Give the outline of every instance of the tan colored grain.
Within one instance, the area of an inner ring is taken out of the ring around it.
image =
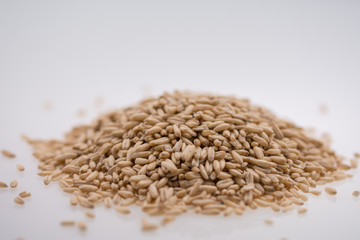
[[[158,227],[158,226],[149,222],[146,218],[142,218],[142,222],[141,220],[142,226],[142,230],[145,231],[152,231],[157,229]]]
[[[79,186],[79,189],[84,192],[94,192],[98,190],[98,187],[91,185],[83,185]]]
[[[352,159],[351,158],[350,163],[351,168],[355,168],[354,169],[358,167],[358,160],[356,159]]]
[[[51,180],[52,182],[52,177],[53,176],[49,175],[45,177],[43,181],[44,184],[46,185],[50,184]]]
[[[163,225],[165,225],[175,220],[176,216],[174,215],[165,215],[161,223]]]
[[[92,203],[87,199],[81,196],[77,196],[77,199],[80,206],[87,208],[94,208],[94,204]]]
[[[14,181],[11,181],[9,185],[10,185],[11,188],[15,188],[19,185],[18,184],[17,180],[12,180]]]
[[[129,214],[130,213],[130,209],[124,206],[119,206],[115,208],[116,211],[123,214]]]
[[[285,206],[282,210],[283,213],[285,213],[293,210],[294,208],[294,206],[290,205],[289,206]]]
[[[90,218],[94,218],[95,216],[95,214],[91,212],[87,211],[86,210],[85,215]]]
[[[65,226],[74,226],[75,225],[75,221],[71,220],[63,220],[65,221],[61,221],[60,224],[60,225]]]
[[[14,201],[15,203],[20,205],[24,205],[24,203],[25,203],[23,199],[18,196],[16,197],[15,197]]]
[[[15,154],[7,150],[2,150],[1,152],[3,155],[4,156],[8,158],[14,158],[17,156]]]
[[[336,195],[337,194],[337,190],[335,188],[329,187],[327,187],[326,186],[325,191],[328,195]]]
[[[77,205],[78,203],[78,198],[74,195],[72,196],[71,196],[70,200],[70,204],[73,205]]]
[[[87,229],[87,226],[85,222],[83,221],[79,221],[77,225],[79,229],[79,230],[84,231]]]
[[[354,191],[353,191],[352,195],[356,197],[359,197],[360,195],[360,191],[356,190]]]
[[[187,146],[183,153],[184,160],[186,161],[190,161],[193,156],[193,155],[195,152],[195,147],[194,145],[190,145],[188,146]]]
[[[8,188],[8,185],[5,183],[1,181],[0,182],[0,188]]]
[[[104,203],[105,207],[110,208],[111,208],[111,207],[113,203],[112,204],[112,199],[108,197],[107,196],[104,200]]]
[[[316,196],[317,196],[321,195],[321,191],[317,190],[311,190],[310,193]]]
[[[25,167],[23,165],[19,164],[16,165],[16,166],[19,172],[20,171],[24,171],[25,169]]]
[[[263,221],[265,222],[265,224],[269,225],[273,225],[273,221],[268,219],[267,219]]]
[[[24,191],[20,193],[19,192],[19,197],[24,198],[31,197],[31,193],[29,192]]]
[[[305,214],[307,211],[307,209],[305,208],[299,208],[298,211],[299,214]]]

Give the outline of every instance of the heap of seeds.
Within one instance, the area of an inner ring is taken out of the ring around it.
[[[102,203],[108,207],[120,205],[121,212],[129,212],[122,207],[135,203],[150,215],[168,214],[173,215],[183,213],[190,209],[203,214],[218,214],[222,212],[227,216],[234,212],[241,215],[246,208],[270,207],[276,211],[287,211],[293,209],[293,205],[301,205],[308,199],[302,193],[307,193],[317,185],[343,179],[349,176],[343,171],[351,168],[324,143],[307,135],[305,130],[290,122],[278,118],[264,108],[251,105],[248,100],[231,97],[176,92],[143,101],[136,105],[104,115],[90,125],[76,127],[68,133],[63,141],[52,140],[48,141],[28,140],[35,150],[34,156],[40,160],[40,176],[45,176],[45,184],[56,180],[65,192],[73,194],[70,204],[91,208]]]

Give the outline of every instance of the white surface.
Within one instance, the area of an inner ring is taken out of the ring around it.
[[[360,149],[360,111],[359,105],[360,27],[360,1],[263,1],[250,1],[246,3],[237,1],[126,1],[24,1],[1,1],[0,6],[0,147],[17,153],[16,159],[0,158],[0,181],[9,182],[15,178],[20,182],[17,189],[0,190],[0,239],[14,239],[21,237],[29,239],[168,239],[358,239],[360,232],[358,221],[360,214],[360,202],[352,197],[351,192],[360,187],[359,176],[330,185],[337,187],[339,194],[335,197],[311,197],[306,206],[309,210],[305,216],[298,216],[296,212],[280,214],[267,210],[248,211],[242,216],[216,217],[187,214],[180,216],[175,222],[146,235],[140,231],[140,219],[143,214],[134,206],[131,215],[123,216],[104,208],[95,209],[96,219],[86,219],[88,230],[83,234],[75,228],[59,226],[59,221],[68,219],[85,220],[83,209],[69,206],[69,196],[61,192],[57,185],[43,186],[41,178],[37,176],[37,161],[32,157],[30,148],[19,137],[23,133],[36,138],[59,138],[73,126],[93,120],[99,111],[128,105],[140,100],[143,95],[157,95],[165,90],[186,89],[249,97],[254,102],[267,107],[281,116],[288,118],[305,127],[314,127],[321,132],[329,132],[334,140],[333,147],[339,153],[348,157]],[[23,190],[30,191],[33,195],[24,206],[15,206],[12,199]],[[95,111],[92,105],[96,96],[105,97],[105,108]],[[322,102],[330,108],[327,116],[321,115],[317,109]],[[75,113],[80,108],[88,110],[87,118],[78,118]],[[44,101],[52,102],[53,110],[47,113],[43,108]],[[26,166],[25,172],[18,173],[15,166],[20,163]],[[270,227],[264,224],[264,219],[274,219],[274,225]]]

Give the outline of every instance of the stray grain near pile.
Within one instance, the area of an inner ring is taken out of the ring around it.
[[[18,196],[16,197],[15,197],[14,201],[15,203],[20,205],[24,205],[24,203],[25,203],[23,199]]]
[[[17,180],[14,180],[10,182],[10,186],[11,188],[15,188],[19,185],[18,184]]]
[[[175,220],[175,215],[165,215],[165,216],[162,221],[161,224],[164,225],[165,225]]]
[[[25,167],[23,165],[19,164],[16,165],[16,166],[19,172],[20,171],[24,171],[25,169]]]
[[[116,211],[123,214],[129,214],[130,213],[130,209],[124,206],[119,206],[115,208]]]
[[[29,192],[24,191],[20,193],[19,192],[19,197],[24,198],[31,197],[31,193]]]
[[[326,186],[325,191],[328,195],[336,195],[337,194],[337,190],[335,188],[329,187],[327,187]]]
[[[83,221],[79,221],[77,225],[78,225],[79,230],[84,231],[87,229],[87,226],[85,222]]]
[[[299,214],[305,214],[307,211],[307,209],[305,208],[299,208],[298,211]]]
[[[71,220],[63,220],[65,221],[61,221],[60,224],[63,226],[74,226],[75,225],[75,221]]]
[[[314,190],[310,191],[310,193],[316,196],[317,196],[321,195],[321,191],[317,190]]]
[[[305,194],[310,192],[315,195],[320,195],[319,191],[313,190],[317,185],[345,179],[351,175],[346,173],[351,167],[326,143],[309,135],[307,131],[293,123],[279,118],[264,108],[252,105],[249,100],[232,97],[182,92],[164,93],[159,97],[147,99],[138,104],[102,115],[92,123],[88,125],[77,126],[65,135],[65,139],[47,141],[26,139],[33,147],[35,157],[39,159],[40,176],[44,177],[45,185],[57,180],[64,191],[73,195],[69,203],[87,208],[93,208],[100,203],[108,207],[121,207],[119,212],[125,212],[124,207],[135,204],[149,215],[178,215],[191,210],[201,214],[212,215],[223,213],[227,216],[233,213],[241,216],[247,208],[269,207],[275,211],[287,212],[294,209],[294,205],[303,205],[308,198]]]
[[[17,156],[15,154],[7,150],[2,150],[1,152],[3,155],[4,156],[8,158],[14,158]]]
[[[273,225],[273,221],[268,219],[267,219],[263,221],[265,222],[264,223],[268,225]]]
[[[0,188],[8,188],[8,185],[4,182],[0,181]]]
[[[85,215],[90,218],[94,218],[95,216],[96,215],[92,212],[87,211],[86,210]]]
[[[142,230],[145,231],[152,231],[157,229],[158,227],[158,226],[149,222],[147,218],[142,218],[142,222],[141,220],[142,226]]]
[[[354,191],[353,191],[352,195],[356,197],[359,197],[360,195],[360,191],[356,190]]]

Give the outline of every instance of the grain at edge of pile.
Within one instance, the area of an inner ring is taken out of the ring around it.
[[[85,222],[84,221],[80,221],[79,220],[78,225],[79,230],[84,231],[87,229],[87,226]]]
[[[74,226],[75,225],[75,221],[71,220],[63,220],[65,221],[61,221],[60,224],[60,225],[65,226]]]
[[[358,160],[356,159],[352,159],[351,158],[350,163],[351,168],[356,169],[358,166]]]
[[[23,170],[24,172],[25,168],[23,165],[19,164],[16,165],[17,170],[22,172]]]
[[[15,197],[14,201],[15,203],[20,205],[24,205],[24,203],[25,203],[23,199],[18,196],[16,197]]]
[[[14,180],[10,182],[10,186],[11,188],[15,188],[19,185],[18,184],[17,180]]]
[[[317,196],[321,195],[321,191],[319,190],[311,190],[310,193],[316,196]]]
[[[356,190],[354,191],[353,191],[352,195],[356,197],[359,197],[360,195],[360,191]]]
[[[95,216],[95,214],[93,212],[87,211],[86,210],[85,215],[90,218],[94,218]]]
[[[176,216],[174,215],[165,215],[165,216],[162,221],[161,224],[164,225],[165,225],[175,220]]]
[[[130,213],[130,209],[127,207],[123,206],[119,206],[115,208],[116,211],[123,214],[129,214]]]
[[[305,214],[307,211],[307,209],[305,208],[299,208],[298,211],[299,214]]]
[[[268,225],[273,225],[273,221],[268,219],[266,219],[265,218],[264,223]]]
[[[142,218],[141,222],[142,224],[142,231],[152,231],[157,229],[158,227],[158,226],[149,222],[147,218]]]
[[[70,197],[70,204],[74,206],[78,204],[78,200],[76,196],[77,195],[74,195]]]
[[[291,205],[283,207],[282,212],[285,213],[291,211],[295,208],[293,205]]]
[[[9,186],[4,182],[0,181],[0,188],[8,188]]]
[[[43,181],[44,185],[49,185],[52,180],[52,176],[50,175],[48,175],[44,177]]]
[[[2,150],[1,152],[3,156],[7,157],[8,158],[14,158],[17,156],[15,154],[7,150]]]
[[[335,188],[329,187],[327,187],[326,186],[325,191],[328,195],[336,195],[337,194],[337,190]]]

